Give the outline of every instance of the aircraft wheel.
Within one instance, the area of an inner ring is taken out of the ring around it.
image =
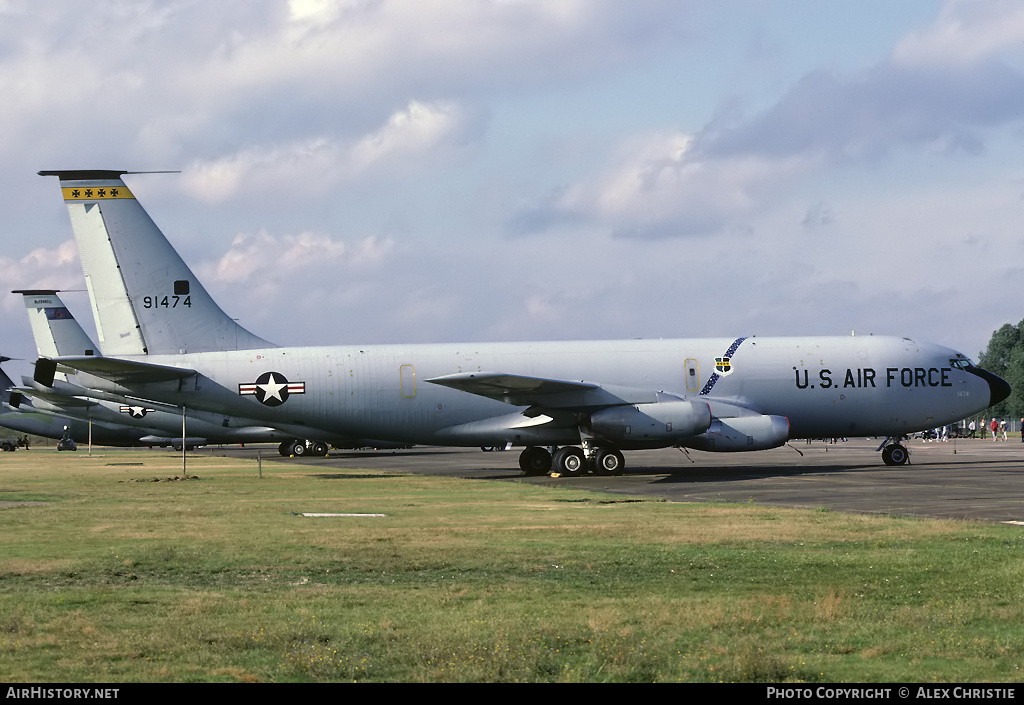
[[[306,446],[304,441],[300,439],[293,442],[290,446],[290,454],[299,457],[304,456],[308,454],[308,450]]]
[[[883,451],[883,460],[886,465],[895,466],[903,465],[907,463],[909,459],[909,454],[906,448],[900,444],[893,444],[886,447]]]
[[[279,444],[279,454],[284,457],[288,457],[291,453],[291,442],[286,441]]]
[[[597,452],[595,462],[595,470],[598,475],[608,476],[623,475],[625,464],[623,455],[619,451],[612,449],[602,449]]]
[[[312,444],[311,452],[315,456],[323,457],[327,455],[329,449],[328,444],[324,442],[317,441]]]
[[[552,470],[560,474],[568,476],[578,476],[585,472],[586,464],[585,455],[581,449],[573,446],[567,446],[559,449],[554,455],[552,461]]]
[[[528,447],[522,451],[519,459],[519,463],[521,468],[527,476],[537,476],[546,474],[551,470],[552,464],[552,458],[550,453],[546,449],[539,447]]]
[[[890,447],[890,452],[889,456],[892,464],[897,466],[906,464],[909,459],[909,454],[905,446],[899,444],[895,444]]]

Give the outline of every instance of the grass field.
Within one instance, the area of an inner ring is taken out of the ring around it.
[[[0,680],[8,682],[311,681],[466,681],[1015,682],[1024,679],[1024,534],[1014,527],[732,505],[666,503],[521,484],[354,471],[264,462],[261,480],[252,461],[189,456],[190,480],[162,481],[180,474],[181,456],[169,452],[104,450],[91,456],[39,450],[0,455]],[[381,513],[384,517],[300,517],[302,512]]]

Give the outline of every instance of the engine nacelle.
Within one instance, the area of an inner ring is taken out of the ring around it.
[[[761,450],[773,448],[783,445],[789,438],[789,423],[787,417],[779,416],[761,415],[716,419],[704,433],[683,443],[686,447],[715,452],[731,452]]]
[[[684,439],[701,433],[708,429],[711,423],[711,413],[707,402],[673,401],[609,407],[593,413],[590,417],[590,430],[596,435],[608,440],[620,447],[661,447],[674,444]]]

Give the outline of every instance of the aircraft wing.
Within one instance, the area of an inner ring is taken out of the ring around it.
[[[36,363],[35,381],[52,387],[54,374],[58,365],[106,379],[118,383],[134,384],[180,380],[197,374],[196,370],[154,364],[125,359],[100,356],[85,356],[81,357],[40,358]]]
[[[92,407],[99,403],[95,400],[75,396],[69,396],[58,393],[42,391],[33,387],[21,387],[13,390],[31,398],[40,399],[58,407],[79,409]]]
[[[539,395],[572,392],[582,393],[595,389],[596,385],[580,382],[574,382],[500,373],[460,373],[425,380],[428,382],[519,405],[529,404]],[[510,397],[521,401],[509,401]]]
[[[424,381],[504,402],[516,406],[528,406],[546,409],[584,409],[618,405],[626,403],[645,403],[655,401],[664,396],[659,392],[613,387],[582,381],[562,380],[495,372],[457,373],[433,378]]]

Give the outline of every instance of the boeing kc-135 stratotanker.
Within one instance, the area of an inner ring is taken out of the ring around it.
[[[49,386],[58,367],[75,370],[80,384],[133,398],[252,419],[307,440],[323,429],[339,435],[415,444],[459,446],[522,445],[520,465],[528,475],[547,472],[617,474],[624,470],[623,450],[676,447],[722,452],[769,449],[795,438],[884,436],[883,460],[891,465],[907,462],[907,449],[899,441],[912,432],[953,423],[1006,398],[1011,390],[1004,380],[973,365],[965,355],[940,345],[887,336],[702,339],[283,347],[267,342],[236,323],[219,308],[121,180],[126,171],[46,171],[39,174],[57,176],[69,213],[94,311],[102,356],[61,356],[37,360],[35,380]]]

